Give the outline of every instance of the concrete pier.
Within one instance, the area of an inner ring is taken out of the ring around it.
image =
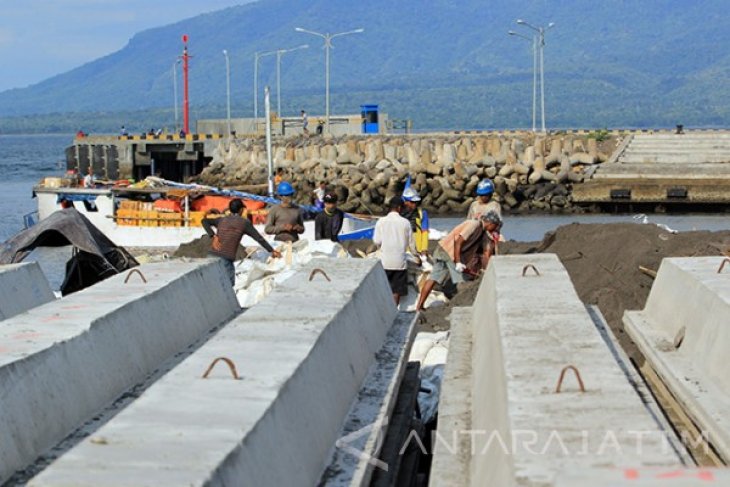
[[[23,468],[133,386],[143,380],[176,354],[190,346],[212,329],[231,319],[240,309],[220,263],[216,259],[193,263],[179,262],[146,265],[108,279],[75,294],[46,304],[4,321],[0,327],[0,477],[1,484],[17,470]]]
[[[720,257],[664,258],[643,311],[627,311],[624,316],[625,328],[652,367],[666,385],[685,411],[707,436],[710,444],[726,464],[730,463],[730,376],[728,372],[728,359],[730,350],[730,260]],[[725,260],[724,272],[717,272]]]
[[[317,485],[334,449],[349,411],[397,316],[386,277],[378,260],[313,259],[303,270],[276,288],[268,297],[225,326],[219,333],[146,391],[137,401],[31,481],[31,486],[92,486],[119,485],[122,478],[126,485],[253,485],[260,486]],[[223,363],[219,363],[207,379],[201,377],[217,357],[229,358],[239,378]]]
[[[30,263],[12,264],[0,266],[0,320],[6,319],[48,302],[53,301],[55,297],[48,281],[37,262]]]
[[[525,256],[499,256],[491,260],[468,320],[460,309],[457,320],[452,320],[452,344],[444,376],[441,406],[430,486],[468,485],[479,486],[553,486],[559,473],[583,469],[596,470],[596,479],[601,477],[603,469],[681,466],[680,458],[670,445],[667,434],[653,418],[613,357],[576,292],[565,269],[554,254],[537,254]],[[560,372],[567,372],[557,393]],[[580,380],[573,374],[572,365],[580,374]],[[594,485],[590,481],[579,485]]]

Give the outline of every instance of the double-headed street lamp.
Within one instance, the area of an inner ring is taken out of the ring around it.
[[[545,110],[544,87],[544,57],[545,35],[546,31],[552,28],[555,24],[551,22],[545,27],[539,26],[541,27],[535,26],[521,19],[517,19],[516,24],[523,25],[533,30],[537,33],[537,37],[539,49],[540,61],[540,76],[541,98],[542,131],[544,133],[546,132],[545,119]]]
[[[271,50],[273,51],[257,52],[255,53],[254,74],[254,122],[256,126],[258,122],[258,67],[259,59],[266,56],[271,55],[277,54],[277,50]]]
[[[536,109],[537,87],[538,56],[537,53],[537,36],[529,37],[518,33],[514,31],[508,31],[509,35],[520,37],[531,42],[533,50],[533,79],[532,102],[532,129],[533,133],[536,132]]]
[[[325,107],[326,129],[327,133],[330,133],[330,101],[329,97],[330,85],[330,49],[333,48],[331,41],[337,37],[365,32],[363,28],[360,28],[355,30],[333,34],[326,33],[325,34],[297,27],[294,31],[306,33],[320,37],[324,39],[324,45],[326,53],[325,60]]]
[[[280,49],[276,51],[277,59],[276,73],[277,93],[277,113],[280,118],[282,114],[281,109],[281,59],[282,55],[286,53],[308,48],[309,46],[307,43],[302,45],[288,49]]]
[[[230,64],[229,60],[228,51],[224,49],[222,52],[225,58],[226,64],[226,83],[227,105],[227,136],[230,137],[232,132],[231,129],[231,120],[230,87]]]

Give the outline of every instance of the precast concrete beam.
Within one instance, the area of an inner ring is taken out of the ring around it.
[[[466,322],[456,327],[452,337],[460,347],[449,351],[442,394],[455,395],[454,389],[470,389],[471,401],[468,411],[456,400],[443,397],[439,414],[449,419],[437,432],[438,441],[457,439],[448,447],[436,446],[430,485],[453,485],[448,469],[446,475],[436,470],[451,461],[469,465],[460,485],[486,486],[552,486],[558,472],[586,468],[611,468],[682,465],[664,432],[648,411],[620,368],[578,296],[564,267],[553,253],[519,256],[497,256],[491,260],[474,303],[471,324],[471,347],[466,346],[468,331],[462,329]],[[573,366],[581,374],[579,382],[567,366]],[[566,372],[558,393],[557,383]],[[470,371],[465,370],[465,360],[470,362]]]
[[[27,263],[0,265],[0,320],[4,320],[38,306],[54,300],[55,296],[46,277],[38,264],[34,262]]]
[[[730,352],[730,260],[722,271],[718,272],[726,257],[663,258],[643,311],[627,311],[624,315],[625,328],[653,368],[688,414],[708,437],[710,443],[725,462],[730,463],[730,375],[727,370]]]
[[[318,484],[347,415],[360,388],[397,315],[387,279],[379,261],[363,260],[314,259],[301,271],[277,287],[268,297],[242,314],[151,387],[142,396],[94,434],[71,450],[30,482],[34,486],[171,485],[203,486],[230,485],[281,486]],[[234,364],[239,379],[221,362],[206,380],[201,376],[217,357],[225,357]]]
[[[217,259],[193,263],[176,261],[142,266],[125,275],[118,275],[62,299],[48,303],[3,322],[0,328],[0,458],[0,483],[34,460],[137,383],[141,382],[165,362],[203,337],[207,332],[229,320],[240,310],[221,263]]]

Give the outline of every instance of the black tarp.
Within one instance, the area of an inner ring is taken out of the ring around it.
[[[74,247],[73,257],[66,263],[66,275],[60,290],[63,296],[90,286],[106,278],[138,265],[137,261],[122,247],[116,245],[83,215],[72,208],[57,211],[30,228],[23,231],[3,243],[0,253],[0,264],[8,264],[22,262],[36,247],[60,247],[70,245]]]

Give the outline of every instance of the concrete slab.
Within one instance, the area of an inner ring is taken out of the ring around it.
[[[137,401],[31,481],[31,486],[88,486],[125,485],[254,485],[258,486],[313,485],[319,480],[349,410],[377,351],[381,348],[397,314],[384,271],[377,260],[314,259],[305,269],[280,285],[267,298],[228,324],[224,329],[144,393]],[[234,379],[222,363],[207,380],[200,377],[214,358],[228,356],[236,365],[240,380]],[[309,282],[310,269],[323,268],[331,281],[318,274]]]
[[[138,268],[146,279],[146,283],[136,274],[125,284],[126,275],[115,276],[87,289],[36,308],[3,322],[0,329],[0,439],[0,484],[17,470],[24,467],[126,391],[152,373],[165,361],[192,344],[209,330],[231,319],[240,310],[220,261],[207,259],[193,263],[180,261],[146,265]]]
[[[656,372],[688,414],[698,425],[725,462],[730,462],[730,376],[727,372],[727,359],[730,355],[730,328],[727,323],[730,312],[730,271],[717,273],[723,257],[695,257],[691,258],[672,258],[663,260],[643,311],[627,311],[623,317],[627,331]]]
[[[45,303],[53,301],[55,297],[48,281],[37,262],[28,262],[30,263],[10,264],[0,266],[0,320],[6,319]]]
[[[646,410],[599,334],[557,256],[550,254],[524,256],[499,256],[491,260],[473,307],[472,334],[471,424],[468,432],[468,448],[437,449],[437,457],[443,453],[457,462],[464,462],[459,456],[467,455],[469,465],[468,485],[511,486],[552,486],[558,472],[579,468],[609,468],[681,465],[660,427]],[[574,365],[582,374],[586,392],[580,392],[574,376],[567,376],[559,394],[554,391],[561,371],[566,365]],[[523,268],[531,263],[540,271],[537,277],[530,269],[523,277]],[[434,458],[434,465],[443,465],[444,459]],[[451,349],[449,363],[456,359]],[[445,379],[444,390],[451,388]],[[432,469],[432,476],[440,474]],[[445,481],[439,485],[453,485]]]

